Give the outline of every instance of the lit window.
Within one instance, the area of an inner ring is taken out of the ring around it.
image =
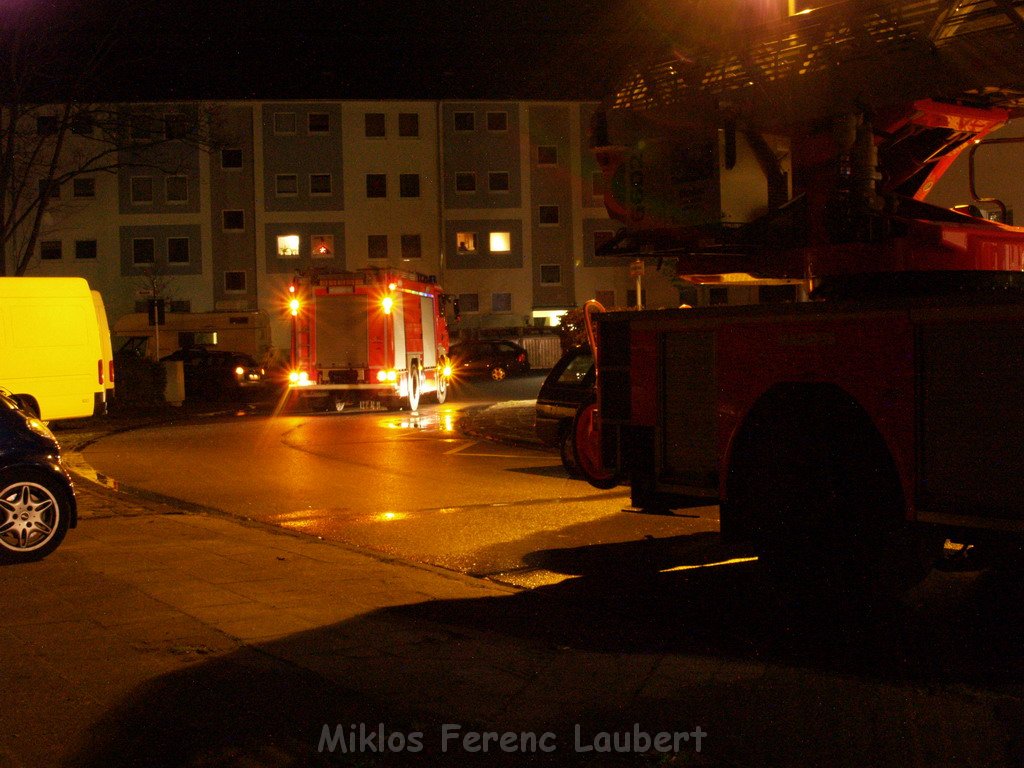
[[[58,240],[52,240],[50,241],[42,241],[40,244],[40,258],[44,260],[58,260],[62,259],[62,243]]]
[[[476,233],[472,232],[458,232],[456,235],[456,249],[458,253],[472,253],[476,251]]]
[[[384,113],[365,113],[364,118],[364,135],[368,138],[384,138],[386,135],[386,122]]]
[[[475,128],[475,118],[473,112],[454,112],[454,130],[460,132],[473,131]]]
[[[226,231],[239,231],[244,230],[244,211],[240,210],[224,210],[222,213],[223,229]]]
[[[561,284],[561,267],[558,265],[540,265],[540,285],[557,285]]]
[[[308,133],[313,134],[329,133],[330,129],[330,115],[327,113],[308,113]]]
[[[319,173],[317,174],[311,174],[309,179],[311,195],[330,195],[332,192],[332,178],[330,173]]]
[[[489,232],[489,251],[492,253],[509,253],[511,250],[511,236],[510,232]]]
[[[228,271],[224,273],[224,284],[225,292],[241,293],[246,291],[246,273],[243,271]]]
[[[96,240],[76,240],[75,245],[75,259],[96,259],[98,251]]]
[[[276,174],[276,195],[283,196],[296,195],[298,191],[297,184],[297,174]]]
[[[508,127],[508,116],[507,112],[501,111],[487,112],[487,127],[488,131],[498,131],[496,132],[506,131]]]
[[[419,137],[419,115],[416,113],[399,113],[398,118],[398,135],[401,137]]]
[[[313,235],[311,238],[311,254],[313,258],[322,258],[329,259],[334,257],[334,235]]]
[[[166,199],[168,203],[186,203],[188,200],[188,178],[185,176],[168,176],[165,181],[165,187]]]
[[[407,198],[418,198],[420,195],[420,178],[419,174],[400,174],[400,197]]]
[[[508,172],[490,172],[488,175],[488,187],[490,192],[508,192],[510,188],[510,177]]]
[[[379,234],[368,235],[368,257],[371,259],[387,259],[388,255],[388,240],[387,235]]]
[[[239,148],[221,149],[221,167],[224,169],[238,169],[242,168],[243,162],[243,151]]]
[[[470,193],[476,191],[476,174],[471,172],[458,172],[455,177],[455,186],[456,192]]]
[[[81,177],[73,179],[73,196],[77,198],[91,198],[96,196],[96,180],[92,177]]]
[[[540,225],[557,225],[559,222],[559,207],[554,205],[540,205],[538,212]]]
[[[557,147],[553,146],[538,146],[538,165],[543,166],[551,166],[557,164]]]
[[[403,234],[401,237],[402,260],[421,259],[421,238],[419,234]]]
[[[366,174],[366,196],[369,198],[386,198],[387,194],[386,174]]]
[[[277,237],[277,257],[284,259],[299,258],[300,236],[296,234],[291,235],[281,235]]]
[[[133,240],[133,249],[132,260],[134,265],[152,265],[155,261],[155,242],[153,238],[137,238]]]
[[[295,113],[287,112],[278,112],[274,114],[274,134],[292,134],[296,133],[296,117]]]
[[[170,237],[167,241],[167,259],[169,264],[187,264],[190,260],[189,238],[185,237]]]
[[[153,202],[154,188],[152,177],[133,177],[130,182],[131,202],[137,204]]]

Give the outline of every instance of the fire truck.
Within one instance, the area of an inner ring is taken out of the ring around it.
[[[596,399],[578,411],[574,428],[576,463],[599,488],[627,481],[635,510],[660,513],[687,506],[719,504],[723,540],[748,544],[773,573],[794,585],[851,593],[900,590],[923,578],[950,541],[973,547],[1021,547],[1024,531],[1024,228],[1010,226],[1005,204],[979,195],[972,162],[968,205],[955,210],[926,203],[926,195],[958,156],[1002,140],[988,135],[1024,112],[1024,4],[1018,0],[836,2],[748,24],[740,1],[715,5],[716,19],[678,18],[664,28],[678,31],[671,56],[636,67],[593,119],[591,145],[605,178],[607,211],[624,226],[598,254],[610,258],[674,260],[679,278],[700,284],[766,280],[803,280],[811,300],[784,304],[607,312],[589,302],[587,309],[598,372]]]
[[[428,276],[402,271],[370,268],[352,272],[296,276],[289,288],[288,308],[291,316],[291,365],[288,377],[292,401],[310,401],[338,411],[350,406],[418,409],[421,395],[432,394],[440,404],[445,401],[451,376],[448,330],[444,312],[445,296],[435,281]]]

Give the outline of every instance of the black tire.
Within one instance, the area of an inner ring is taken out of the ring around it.
[[[572,423],[564,426],[561,430],[558,441],[560,457],[563,467],[571,478],[577,479],[581,477],[579,468],[575,461],[573,439]]]
[[[53,552],[63,540],[69,527],[69,519],[72,502],[69,490],[55,475],[42,469],[28,468],[13,468],[0,471],[0,562],[11,563],[29,562],[41,559]]]
[[[620,476],[616,471],[607,469],[600,464],[600,434],[595,430],[597,413],[596,396],[592,395],[577,409],[571,428],[572,456],[580,476],[594,487],[604,490],[616,487],[620,481]]]
[[[745,444],[744,477],[732,506],[751,535],[758,554],[774,579],[790,590],[833,598],[842,594],[852,601],[891,596],[909,588],[926,576],[940,551],[941,543],[905,521],[905,504],[897,470],[880,435],[856,404],[846,399],[804,405],[803,414],[771,421],[769,429],[757,431]]]

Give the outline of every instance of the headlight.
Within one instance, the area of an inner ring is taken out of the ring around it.
[[[56,442],[56,439],[54,435],[44,423],[34,418],[26,418],[26,424],[30,431],[47,438]]]

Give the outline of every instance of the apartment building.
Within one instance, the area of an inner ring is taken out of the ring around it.
[[[141,140],[160,130],[171,140],[146,151],[123,148],[117,172],[82,176],[54,191],[29,275],[82,275],[103,295],[112,319],[140,309],[156,290],[171,312],[261,311],[270,318],[274,345],[287,348],[289,328],[283,300],[294,275],[384,266],[431,275],[460,300],[462,329],[552,324],[559,313],[595,297],[610,306],[634,305],[636,280],[625,265],[596,259],[595,248],[619,227],[604,211],[601,175],[587,148],[590,116],[597,105],[589,102],[471,101],[348,101],[245,101],[136,104],[123,105],[133,136]],[[652,262],[642,278],[646,306],[675,306],[680,302],[669,264],[658,270]],[[214,150],[174,140],[176,127],[201,118],[210,125]],[[87,125],[70,137],[75,143],[92,140]]]

